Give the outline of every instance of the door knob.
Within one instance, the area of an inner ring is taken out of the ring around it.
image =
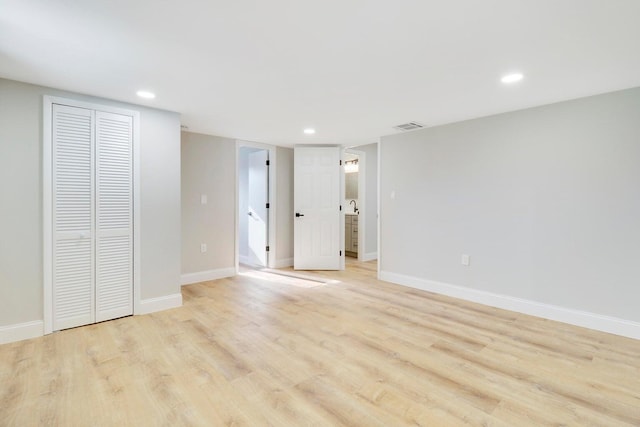
[[[298,217],[303,217],[304,215],[305,214],[295,213],[295,216]]]

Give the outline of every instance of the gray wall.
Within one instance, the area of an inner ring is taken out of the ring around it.
[[[181,173],[180,152],[180,118],[179,114],[149,109],[139,109],[141,113],[141,230],[142,237],[141,258],[141,297],[145,299],[180,293],[181,249],[181,196],[180,177]]]
[[[236,168],[236,141],[232,139],[187,132],[182,132],[182,274],[197,273],[213,270],[235,268],[235,256],[236,196],[235,192]],[[276,258],[276,263],[280,266],[285,265],[287,259],[293,257],[293,216],[292,212],[293,186],[293,150],[289,148],[276,147]],[[239,149],[237,159],[240,166],[244,165],[245,173],[248,160]],[[246,239],[246,230],[239,228],[239,245]],[[200,194],[208,194],[208,205],[200,205]],[[247,177],[238,173],[238,184],[241,188]],[[208,244],[208,253],[201,254],[200,243]],[[239,216],[243,211],[243,206],[239,206]],[[254,149],[246,148],[247,153]]]
[[[412,132],[384,137],[381,147],[381,270],[640,322],[640,272],[638,266],[640,248],[640,88],[629,90]],[[467,267],[461,265],[461,254],[471,254],[471,264]]]
[[[354,149],[365,152],[366,164],[365,168],[366,206],[364,207],[366,211],[365,244],[365,254],[373,254],[377,253],[377,220],[378,198],[377,182],[378,166],[378,144],[374,143],[356,147]]]
[[[235,268],[235,228],[236,196],[235,192],[236,168],[236,142],[232,139],[187,132],[182,133],[182,274],[195,273],[220,269]],[[200,201],[201,194],[206,194],[209,202],[203,206]],[[200,253],[200,243],[207,243],[207,253]]]
[[[179,114],[61,91],[54,89],[0,79],[0,219],[0,326],[8,325],[43,319],[43,273],[42,244],[43,240],[42,219],[42,95],[51,95],[140,111],[141,161],[141,297],[146,299],[179,293],[180,255],[180,177]]]
[[[293,178],[294,150],[290,148],[276,147],[276,216],[276,266],[281,267],[292,265],[294,237],[293,230]]]

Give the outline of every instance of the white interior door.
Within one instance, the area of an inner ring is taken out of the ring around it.
[[[52,258],[52,307],[53,331],[93,323],[95,316],[94,256],[94,111],[86,109],[53,104],[52,131]]]
[[[133,120],[131,116],[103,112],[90,109],[52,104],[52,219],[51,300],[52,330],[60,330],[133,314]]]
[[[253,265],[267,266],[268,224],[268,208],[266,207],[268,202],[268,168],[267,164],[268,156],[268,150],[260,150],[249,153],[248,170],[248,253],[249,263]]]
[[[294,156],[294,269],[319,270],[337,270],[341,268],[340,222],[340,147],[295,147]]]
[[[96,291],[96,321],[99,322],[133,314],[133,176],[132,172],[133,154],[133,117],[97,111],[96,116]]]

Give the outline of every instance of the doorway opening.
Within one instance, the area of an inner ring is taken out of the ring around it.
[[[269,243],[270,219],[270,212],[271,208],[269,187],[270,175],[270,150],[266,148],[260,148],[252,146],[239,146],[238,151],[238,216],[237,220],[238,226],[238,259],[239,263],[252,266],[265,267],[269,266],[271,248]]]
[[[359,232],[358,228],[359,222],[360,205],[359,198],[359,184],[358,186],[360,156],[351,152],[345,152],[344,156],[345,190],[344,210],[345,214],[345,254],[347,257],[358,258],[359,249]]]
[[[364,259],[365,240],[366,202],[366,181],[365,177],[366,153],[356,149],[346,149],[343,155],[344,173],[344,224],[345,228],[344,233],[345,257],[356,258],[362,262]]]

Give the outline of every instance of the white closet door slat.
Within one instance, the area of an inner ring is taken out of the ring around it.
[[[53,329],[58,330],[87,324],[94,322],[94,246],[93,241],[94,201],[93,160],[94,134],[93,129],[94,113],[90,110],[60,105],[53,105],[53,120],[52,124],[53,148],[52,154],[53,188],[53,284],[52,289],[53,307]]]
[[[96,321],[102,321],[133,314],[133,192],[132,171],[133,117],[97,111],[96,116],[96,277]]]

